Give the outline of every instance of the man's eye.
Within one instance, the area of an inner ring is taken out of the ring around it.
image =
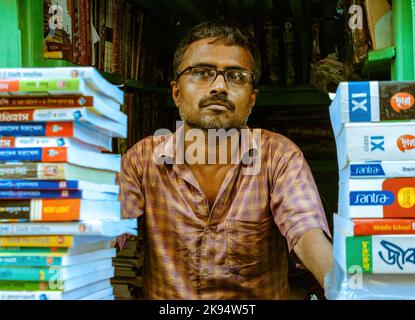
[[[227,78],[232,81],[240,81],[244,78],[243,74],[237,71],[232,71],[227,73]]]
[[[199,78],[210,78],[214,72],[212,70],[200,68],[196,68],[198,69],[193,69],[193,75]]]

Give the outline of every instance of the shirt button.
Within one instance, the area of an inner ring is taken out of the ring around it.
[[[201,274],[203,277],[207,277],[209,274],[209,272],[207,268],[206,268],[202,270]]]

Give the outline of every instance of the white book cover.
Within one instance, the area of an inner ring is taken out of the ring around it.
[[[98,291],[87,296],[85,296],[79,299],[80,300],[101,300],[113,295],[113,288],[111,287],[109,288],[108,288]]]
[[[93,221],[73,222],[51,223],[4,223],[0,224],[0,235],[4,236],[25,235],[68,235],[93,236],[116,237],[125,233],[137,236],[137,219],[124,219],[122,220],[107,220]]]
[[[14,79],[19,80],[48,79],[70,79],[77,78],[82,79],[98,94],[104,96],[106,100],[112,100],[120,105],[124,103],[124,93],[117,86],[112,84],[105,79],[103,77],[94,67],[61,67],[59,68],[20,68],[12,69],[14,68],[0,69],[0,80],[10,80]]]
[[[341,133],[336,141],[339,168],[340,170],[347,166],[348,163],[359,161],[387,160],[392,161],[410,161],[415,159],[415,122],[395,122],[391,123],[346,123]]]
[[[345,181],[349,179],[357,179],[380,178],[399,178],[403,177],[406,178],[415,176],[415,161],[390,161],[387,160],[383,161],[373,161],[351,162],[346,165],[340,172],[340,181]]]
[[[352,179],[340,181],[339,186],[339,201],[338,206],[339,214],[345,217],[354,218],[415,218],[415,178],[389,178],[387,179]]]
[[[84,287],[102,280],[107,280],[114,277],[114,267],[109,268],[101,270],[97,270],[94,272],[84,272],[81,276],[73,278],[59,282],[53,283],[49,283],[49,287],[55,287],[49,289],[59,290],[63,292],[68,292],[80,288]]]

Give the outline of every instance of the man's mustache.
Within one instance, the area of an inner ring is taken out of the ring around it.
[[[228,100],[227,96],[222,94],[218,94],[216,95],[212,95],[204,97],[200,100],[199,105],[200,108],[203,108],[213,104],[225,106],[228,110],[233,111],[235,110],[235,104]]]

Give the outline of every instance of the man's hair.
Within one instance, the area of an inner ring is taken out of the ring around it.
[[[245,27],[229,21],[207,21],[194,26],[180,42],[174,54],[173,66],[174,78],[177,79],[181,71],[180,70],[184,54],[190,44],[196,41],[208,38],[214,38],[213,42],[222,42],[226,45],[237,45],[249,50],[253,57],[253,69],[254,87],[256,87],[260,79],[261,73],[261,57],[259,49],[253,36]]]

